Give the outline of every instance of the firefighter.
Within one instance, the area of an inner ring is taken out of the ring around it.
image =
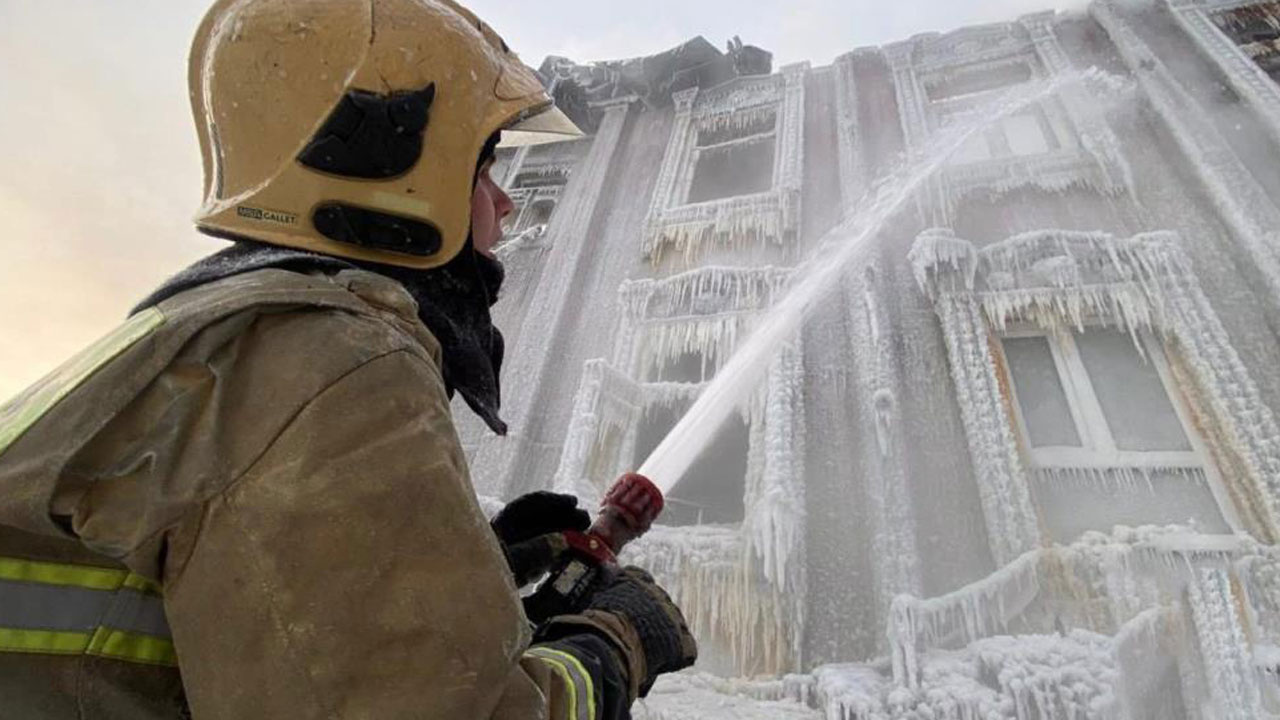
[[[125,323],[0,409],[0,718],[197,718],[623,718],[657,675],[692,665],[697,649],[678,608],[644,571],[627,567],[597,590],[582,610],[528,622],[515,587],[549,562],[545,538],[587,523],[573,498],[540,493],[516,500],[488,524],[478,506],[450,414],[453,391],[501,434],[497,378],[503,344],[488,315],[503,273],[491,252],[511,203],[488,174],[498,140],[580,135],[496,33],[452,0],[217,0],[199,28],[190,58],[191,99],[204,160],[205,184],[197,228],[234,244],[179,274],[141,304]]]

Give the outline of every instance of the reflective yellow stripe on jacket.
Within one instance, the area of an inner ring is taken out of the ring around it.
[[[594,720],[596,716],[596,705],[594,684],[590,675],[577,657],[569,653],[547,647],[532,647],[526,652],[526,656],[533,656],[546,663],[562,678],[569,690],[569,705],[567,717],[570,720]]]
[[[177,661],[158,586],[142,577],[124,570],[0,557],[0,652],[76,655],[83,654],[140,663],[175,666]]]
[[[18,395],[0,406],[0,453],[1,455],[46,413],[88,379],[94,372],[160,327],[166,321],[163,312],[152,308],[136,314],[91,345],[87,347]]]

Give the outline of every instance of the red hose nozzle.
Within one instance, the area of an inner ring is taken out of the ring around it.
[[[612,486],[602,501],[599,514],[588,532],[602,539],[614,553],[619,552],[625,544],[644,534],[664,508],[664,500],[661,490],[649,479],[639,474],[631,473],[623,476]]]

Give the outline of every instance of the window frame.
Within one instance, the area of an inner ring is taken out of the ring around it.
[[[681,189],[679,207],[686,207],[727,202],[737,198],[766,196],[777,191],[780,185],[779,170],[779,147],[782,123],[783,101],[778,101],[734,109],[728,115],[744,114],[762,107],[771,107],[774,112],[773,126],[770,130],[703,145],[698,144],[700,132],[699,121],[693,123],[693,135],[686,172],[688,176]],[[767,189],[754,192],[696,201],[692,200],[698,170],[703,154],[725,151],[735,146],[742,146],[767,142],[772,145],[773,160]]]
[[[1112,432],[1076,343],[1075,334],[1079,331],[1105,329],[1103,325],[1091,324],[1081,328],[1065,327],[1054,330],[1030,327],[1012,327],[997,335],[1001,366],[1011,392],[1011,419],[1032,470],[1101,470],[1127,468],[1184,468],[1201,470],[1224,521],[1234,531],[1240,531],[1243,526],[1206,442],[1196,429],[1192,414],[1181,392],[1176,389],[1163,347],[1149,330],[1139,330],[1136,334],[1140,352],[1154,368],[1191,449],[1187,451],[1146,451],[1120,450],[1116,445]],[[1032,447],[1018,394],[1018,388],[1002,342],[1006,338],[1045,337],[1082,447]]]
[[[1073,136],[1074,131],[1067,123],[1059,123],[1055,115],[1059,110],[1043,102],[1038,102],[1009,115],[982,132],[974,134],[965,144],[980,141],[985,151],[985,156],[972,158],[964,157],[965,147],[958,149],[950,163],[958,167],[997,162],[1009,162],[1034,158],[1049,157],[1072,151],[1078,146],[1078,140]],[[1010,140],[1009,120],[1023,116],[1032,118],[1038,126],[1045,149],[1039,152],[1021,153],[1015,151]],[[953,123],[978,105],[955,102],[947,108],[938,110],[936,123],[940,127]]]

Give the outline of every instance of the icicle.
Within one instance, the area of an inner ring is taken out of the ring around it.
[[[1080,330],[1094,322],[1129,330],[1141,352],[1137,337],[1139,330],[1171,331],[1175,314],[1167,289],[1171,284],[1183,283],[1190,273],[1184,256],[1176,250],[1176,237],[1168,233],[1148,233],[1121,240],[1104,233],[1046,230],[1018,235],[978,251],[943,228],[922,232],[909,254],[917,282],[930,297],[948,291],[973,291],[976,273],[983,281],[984,289],[976,291],[987,322],[1000,333],[1012,323],[1028,322],[1052,330],[1068,327]]]
[[[1176,237],[1168,233],[1148,233],[1121,240],[1105,233],[1049,230],[1021,234],[982,249],[975,261],[965,257],[964,241],[955,239],[945,229],[922,232],[910,254],[918,284],[931,296],[943,291],[975,290],[974,273],[982,279],[982,289],[976,291],[987,322],[1000,333],[1012,323],[1029,323],[1051,330],[1070,328],[1078,330],[1096,322],[1130,331],[1139,350],[1138,332],[1144,330],[1172,331],[1176,314],[1168,289],[1185,282],[1191,274],[1184,255],[1176,247]]]
[[[743,109],[729,108],[725,111],[705,114],[695,119],[699,140],[699,145],[704,146],[741,138],[745,133],[754,134],[771,133],[775,131],[777,124],[778,107],[776,102]]]
[[[893,682],[884,676],[884,664],[826,666],[816,669],[808,681],[797,679],[785,684],[795,697],[823,710],[826,718],[990,720],[994,718],[1054,720],[1114,720],[1151,701],[1130,695],[1151,672],[1152,663],[1183,651],[1169,644],[1181,642],[1183,623],[1191,620],[1209,661],[1208,679],[1215,703],[1231,718],[1262,717],[1256,705],[1258,680],[1280,670],[1280,647],[1274,635],[1280,624],[1234,615],[1242,608],[1271,613],[1280,605],[1280,550],[1247,537],[1205,536],[1187,528],[1148,526],[1087,533],[1076,543],[1029,552],[986,579],[939,598],[920,600],[902,595],[894,601],[890,618]],[[1016,618],[1020,627],[1034,627],[1036,613],[1044,614],[1045,631],[1004,634]],[[1098,600],[1110,599],[1114,618],[1097,617]],[[1242,578],[1249,598],[1237,598],[1232,574]],[[1240,631],[1247,626],[1255,633],[1250,643]]]
[[[655,266],[661,263],[669,248],[679,253],[685,266],[691,266],[713,249],[744,251],[755,248],[782,247],[786,245],[790,233],[794,232],[794,222],[789,216],[781,193],[771,192],[720,199],[670,210],[661,220],[651,223],[641,249]]]
[[[1157,478],[1173,475],[1190,483],[1207,487],[1207,478],[1202,468],[1182,466],[1136,466],[1132,467],[1109,467],[1095,468],[1073,467],[1046,467],[1036,468],[1032,471],[1038,483],[1048,485],[1066,485],[1085,486],[1092,491],[1119,490],[1126,494],[1145,492],[1153,496],[1157,494]]]
[[[954,272],[964,280],[960,287],[951,287],[946,289],[973,289],[974,277],[978,267],[977,251],[972,243],[956,237],[951,230],[944,228],[932,228],[920,233],[908,254],[915,278],[920,288],[931,295],[935,284],[944,272]]]
[[[625,318],[636,326],[635,341],[640,351],[640,372],[647,377],[654,377],[660,369],[689,354],[700,356],[705,364],[703,376],[709,378],[722,367],[736,348],[738,339],[747,335],[760,315],[786,287],[791,277],[791,270],[770,267],[746,269],[713,266],[660,280],[635,280],[624,283],[620,291]]]
[[[743,525],[746,552],[764,580],[780,591],[784,606],[779,608],[779,621],[802,626],[804,615],[804,576],[802,563],[805,508],[804,487],[800,473],[804,448],[801,427],[794,419],[803,415],[803,377],[800,354],[795,347],[784,350],[774,362],[765,387],[758,391],[754,411],[761,416],[750,418],[750,427],[763,432],[763,467],[749,469],[745,498],[746,510]],[[791,657],[800,657],[799,637],[792,636],[793,645],[787,650]]]
[[[783,592],[760,577],[748,558],[742,536],[735,528],[711,526],[669,527],[655,526],[647,535],[627,547],[623,561],[644,566],[669,590],[689,621],[691,629],[708,647],[726,648],[742,676],[766,673],[778,674],[791,666],[794,660],[791,650],[795,645],[794,632],[798,627],[783,611],[788,599]]]
[[[781,290],[786,288],[792,274],[792,269],[771,267],[743,268],[708,266],[658,280],[631,280],[623,283],[619,292],[629,317],[636,319],[655,319],[743,310],[758,310],[768,307]]]

